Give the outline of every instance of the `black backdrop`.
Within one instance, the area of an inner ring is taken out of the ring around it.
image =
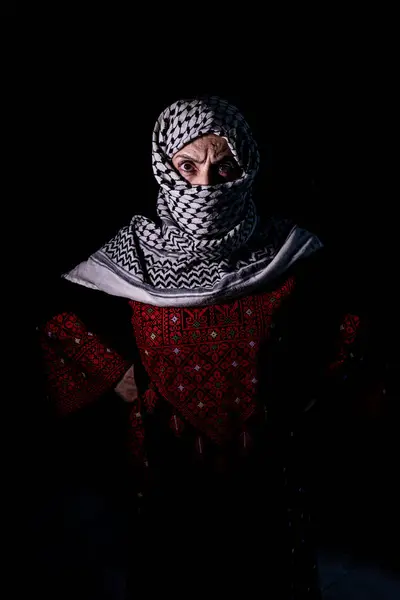
[[[250,77],[225,86],[219,78],[215,83],[196,82],[196,77],[187,77],[178,84],[161,73],[152,75],[151,68],[138,71],[124,62],[98,56],[94,53],[48,56],[38,64],[29,91],[31,101],[29,151],[35,165],[29,187],[27,218],[32,240],[32,257],[35,261],[34,278],[43,284],[84,258],[104,242],[135,213],[154,215],[156,190],[151,171],[151,132],[155,120],[162,109],[176,99],[202,93],[218,94],[237,104],[251,125],[261,150],[262,168],[258,181],[256,199],[262,214],[279,213],[294,217],[301,223],[319,233],[346,262],[355,278],[364,286],[388,284],[394,251],[391,243],[395,228],[391,204],[393,193],[386,179],[390,164],[384,139],[385,115],[370,93],[369,81],[354,82],[350,73],[324,84],[316,71],[314,80],[300,76],[276,85],[266,77],[263,85]]]
[[[398,311],[395,280],[396,266],[396,225],[394,200],[398,198],[391,174],[396,166],[391,154],[391,130],[390,98],[380,83],[352,68],[335,74],[311,68],[311,77],[301,73],[292,79],[285,74],[277,81],[269,75],[267,66],[264,73],[231,78],[224,73],[206,82],[197,80],[197,71],[183,78],[164,73],[115,54],[105,57],[95,50],[83,53],[73,52],[70,45],[63,54],[47,52],[35,65],[33,77],[26,91],[28,125],[27,148],[31,166],[26,175],[28,186],[24,209],[17,203],[17,223],[24,219],[29,227],[23,261],[30,266],[30,288],[23,293],[39,304],[54,279],[100,246],[137,212],[152,216],[155,209],[156,187],[152,177],[150,152],[152,127],[160,111],[173,100],[194,94],[213,93],[225,97],[240,108],[252,127],[261,150],[262,167],[257,187],[257,203],[262,214],[278,213],[294,217],[302,224],[318,232],[342,264],[348,286],[358,290],[361,302],[385,333],[382,343],[397,345],[394,323]],[[368,470],[373,459],[377,465],[373,474],[366,474],[362,484],[378,487],[376,493],[385,495],[383,483],[378,479],[379,461],[387,466],[394,457],[393,451],[379,450],[375,430],[362,443],[362,451],[370,447],[370,463],[359,453],[363,469]],[[378,522],[381,517],[369,492],[360,489],[356,497],[365,504],[365,511]],[[353,439],[353,431],[341,449],[335,432],[326,432],[334,453],[348,451]],[[336,478],[341,479],[344,460],[334,454],[326,469],[337,467]],[[339,485],[340,493],[347,484],[343,478]],[[356,465],[358,458],[353,454],[349,459]],[[358,430],[354,442],[359,446],[360,439]],[[385,428],[379,439],[388,438]],[[388,523],[395,512],[388,510]]]

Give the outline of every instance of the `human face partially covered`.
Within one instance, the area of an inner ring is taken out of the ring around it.
[[[241,177],[242,172],[233,155],[229,147],[225,138],[212,134],[208,134],[197,139],[183,147],[173,156],[172,161],[174,168],[192,185],[212,185],[236,180]]]

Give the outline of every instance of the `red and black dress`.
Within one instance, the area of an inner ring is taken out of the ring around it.
[[[115,443],[128,449],[121,453],[135,498],[131,505],[134,522],[132,565],[132,587],[177,593],[206,592],[271,592],[271,598],[319,598],[312,520],[308,493],[311,466],[319,458],[313,442],[309,408],[317,400],[337,397],[338,382],[343,382],[345,363],[352,372],[360,369],[359,332],[360,318],[342,307],[340,295],[319,262],[311,258],[267,289],[226,303],[198,308],[163,308],[110,297],[63,281],[59,304],[51,305],[51,318],[44,319],[38,331],[42,353],[46,402],[72,423],[80,421],[80,435],[91,448],[91,456],[100,456],[109,421]],[[133,362],[139,397],[132,405],[124,405],[112,390]],[[98,437],[90,433],[90,422],[101,412],[103,421]],[[113,422],[116,412],[122,425],[115,428]]]

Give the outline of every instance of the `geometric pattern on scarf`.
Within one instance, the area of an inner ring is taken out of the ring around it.
[[[254,180],[259,168],[259,153],[248,124],[236,108],[215,96],[190,100],[179,100],[162,112],[155,125],[152,138],[152,162],[153,172],[159,186],[157,205],[160,226],[145,217],[136,215],[132,221],[88,260],[83,270],[78,267],[66,276],[73,281],[137,300],[167,305],[173,294],[177,293],[183,305],[206,303],[234,295],[236,283],[243,289],[256,275],[267,271],[271,262],[278,263],[277,254],[293,229],[293,223],[271,219],[266,228],[261,230],[251,193]],[[212,185],[192,185],[173,167],[172,158],[177,151],[199,137],[211,133],[224,137],[241,170],[238,180]],[[304,245],[312,235],[307,232],[296,238],[295,244]],[[298,251],[292,248],[292,253],[284,252],[284,261]],[[103,282],[108,279],[114,282],[106,287]],[[283,262],[279,271],[284,271],[286,266]]]

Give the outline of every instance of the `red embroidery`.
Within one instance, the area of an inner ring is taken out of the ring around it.
[[[143,395],[143,401],[145,406],[147,410],[147,412],[152,413],[155,407],[157,400],[157,395],[156,393],[152,388],[150,383],[150,387],[147,389]]]
[[[360,324],[360,319],[357,315],[347,314],[340,328],[342,333],[341,336],[343,345],[347,345],[352,344],[355,340]]]
[[[342,365],[349,357],[353,359],[353,354],[351,351],[351,347],[356,340],[360,325],[360,319],[357,315],[347,314],[344,319],[340,327],[339,347],[335,361],[330,365],[329,370],[333,371]]]
[[[290,278],[274,293],[260,294],[220,305],[198,308],[161,308],[130,301],[133,310],[132,321],[135,335],[143,363],[155,390],[177,410],[179,415],[191,423],[194,427],[219,443],[232,436],[256,409],[255,400],[258,387],[258,350],[261,342],[269,337],[273,316],[294,289],[294,278]]]
[[[55,403],[60,414],[67,414],[96,400],[104,393],[113,387],[125,373],[129,365],[122,357],[110,348],[104,345],[95,334],[87,330],[83,323],[72,313],[63,313],[56,316],[46,323],[40,335],[40,341],[44,356],[45,369],[47,373],[47,394]]]
[[[129,415],[130,427],[128,431],[129,438],[128,439],[128,447],[131,457],[136,464],[142,466],[146,464],[146,457],[144,447],[145,435],[141,411],[140,400],[138,399],[133,405]]]

